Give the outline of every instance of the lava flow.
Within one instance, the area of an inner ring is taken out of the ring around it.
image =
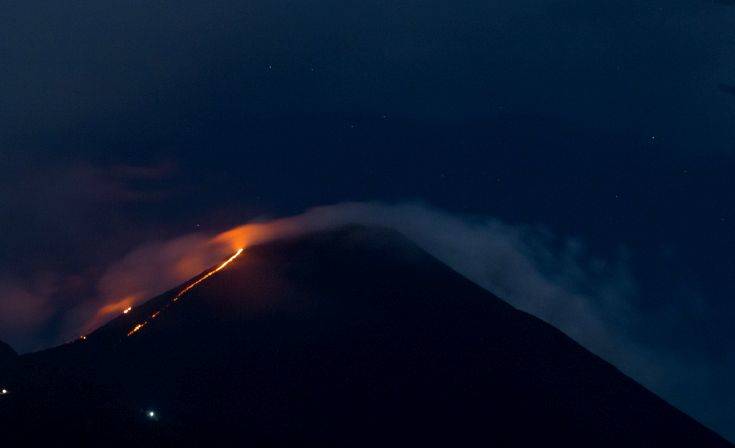
[[[211,271],[199,279],[182,290],[173,298],[173,302],[177,301],[181,297],[189,291],[210,277],[226,267],[230,263],[242,253],[244,249],[240,247],[235,254],[225,261],[215,269]]]
[[[151,315],[151,319],[155,319],[162,311],[173,303],[177,301],[188,292],[201,283],[223,269],[243,252],[245,248],[239,248],[236,253],[226,260],[216,268],[206,274],[177,293],[169,303],[162,309],[155,312]],[[148,319],[135,325],[127,334],[128,337],[131,336],[148,324]],[[130,310],[126,310],[127,313]]]

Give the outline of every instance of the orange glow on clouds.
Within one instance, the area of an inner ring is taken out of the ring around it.
[[[135,303],[138,299],[138,296],[134,295],[127,295],[122,299],[111,302],[98,309],[91,319],[88,319],[81,332],[83,334],[87,334],[108,321],[112,318],[120,314],[125,314],[129,313]]]
[[[98,283],[99,297],[105,304],[99,309],[99,301],[90,302],[76,310],[76,314],[82,321],[70,322],[74,334],[86,334],[102,325],[121,312],[183,283],[215,265],[224,258],[232,256],[210,274],[222,269],[240,253],[242,248],[328,227],[335,219],[325,219],[323,210],[316,209],[302,216],[245,224],[215,235],[196,233],[166,241],[150,243],[139,247],[108,268]],[[185,288],[184,293],[197,285],[196,283]]]
[[[126,297],[123,299],[109,304],[101,308],[97,313],[97,318],[102,318],[107,317],[113,314],[117,314],[122,313],[126,314],[132,309],[132,305],[136,298],[136,297],[131,295]]]

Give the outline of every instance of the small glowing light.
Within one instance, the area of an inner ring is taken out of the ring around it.
[[[79,338],[83,341],[84,341],[88,338],[86,337],[88,336],[84,335]]]
[[[150,410],[146,412],[147,417],[151,419],[156,419],[157,417],[157,413],[154,411],[152,410]]]
[[[3,388],[3,389],[0,390],[0,394],[4,395],[7,394],[8,394],[8,390]]]
[[[134,326],[127,335],[128,336],[130,336],[138,331],[142,328],[147,324],[147,321],[142,322],[144,323],[140,323]]]
[[[130,306],[124,310],[123,313],[124,314],[128,314],[132,309],[132,307]]]

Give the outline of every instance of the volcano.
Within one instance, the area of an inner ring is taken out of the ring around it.
[[[380,228],[353,226],[252,246],[216,273],[214,269],[128,312],[80,340],[48,350],[17,357],[7,349],[5,377],[8,393],[0,398],[0,429],[7,446],[61,445],[66,446],[200,446],[208,443],[217,446],[552,446],[673,446],[726,447],[732,445],[626,376],[548,324],[513,307],[450,269],[395,232]]]

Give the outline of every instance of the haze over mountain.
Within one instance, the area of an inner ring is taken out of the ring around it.
[[[189,234],[207,235],[266,216],[291,216],[315,205],[375,201],[386,204],[420,202],[488,231],[494,241],[529,251],[531,264],[487,264],[498,269],[469,278],[515,306],[545,320],[697,419],[735,440],[735,281],[735,231],[735,145],[735,41],[733,0],[591,1],[587,0],[453,1],[449,0],[347,1],[82,1],[57,3],[30,0],[6,3],[0,21],[2,35],[0,157],[0,338],[21,353],[47,348],[78,336],[109,301],[121,301],[88,327],[93,328],[206,269],[205,263],[168,283],[154,278],[159,289],[131,297],[115,294],[122,282],[106,280],[107,269],[138,247]],[[478,246],[467,259],[494,258],[497,252]],[[541,272],[535,284],[513,266]],[[486,223],[497,223],[508,238],[500,241]],[[533,297],[538,308],[524,306],[516,298]],[[462,268],[429,249],[431,253],[467,276]],[[548,295],[520,293],[541,287]]]
[[[0,357],[9,364],[0,377],[9,392],[0,398],[0,423],[5,440],[23,444],[60,443],[77,446],[201,444],[270,446],[317,444],[324,446],[428,445],[483,446],[668,446],[726,447],[731,444],[673,407],[541,320],[518,310],[445,266],[397,233],[380,228],[349,226],[336,230],[312,233],[247,248],[241,255],[124,314],[80,340],[49,350],[17,357],[10,351]]]

